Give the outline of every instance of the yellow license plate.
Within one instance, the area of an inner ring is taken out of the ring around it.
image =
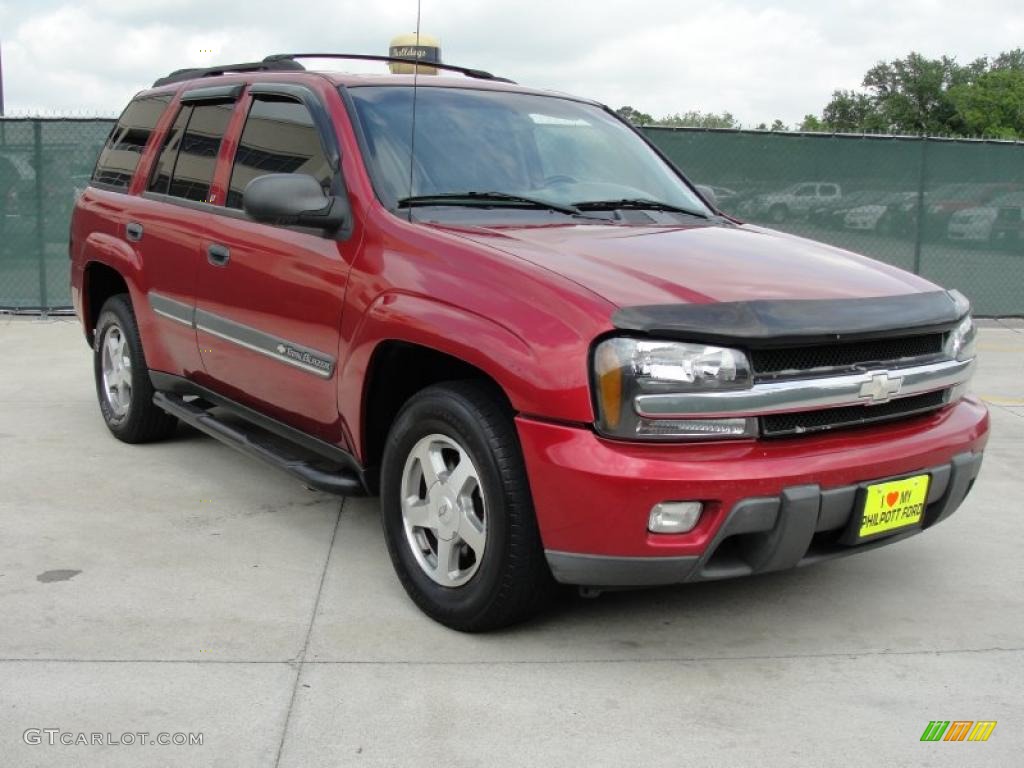
[[[868,486],[859,534],[861,539],[919,524],[922,518],[930,479],[930,475],[920,475],[914,477],[881,483]]]

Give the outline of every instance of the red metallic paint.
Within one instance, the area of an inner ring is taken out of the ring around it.
[[[458,229],[461,237],[516,255],[568,277],[619,306],[679,303],[703,303],[760,299],[820,299],[878,297],[937,290],[935,285],[920,277],[857,254],[787,234],[749,226],[734,228],[700,225],[681,227],[581,225],[574,226],[517,228],[509,227]]]
[[[590,430],[520,418],[516,419],[545,548],[569,552],[621,556],[678,556],[699,554],[704,550],[729,510],[741,499],[762,496],[777,496],[787,485],[818,484],[824,489],[926,469],[946,463],[957,453],[983,450],[988,438],[988,414],[983,403],[968,397],[955,406],[932,415],[878,427],[842,431],[834,434],[768,441],[740,441],[682,445],[619,443],[600,438]],[[660,501],[700,500],[711,505],[694,531],[677,535],[651,535],[646,528],[650,508]]]
[[[363,414],[374,351],[389,340],[420,344],[454,356],[486,372],[503,388],[519,415],[517,422],[545,547],[571,552],[624,555],[683,555],[700,553],[730,506],[742,497],[777,494],[783,486],[810,483],[838,486],[941,464],[955,454],[984,447],[989,421],[983,405],[971,399],[933,415],[891,425],[786,440],[707,443],[688,445],[617,443],[595,436],[587,370],[588,349],[594,338],[613,329],[610,318],[617,306],[769,298],[837,298],[883,296],[935,289],[928,281],[845,251],[759,228],[606,226],[460,227],[408,222],[385,211],[376,198],[337,85],[378,83],[374,77],[296,73],[255,74],[218,77],[218,83],[295,82],[317,90],[336,128],[355,231],[346,242],[221,216],[233,156],[251,98],[243,93],[222,144],[212,187],[213,204],[200,210],[140,196],[186,83],[156,90],[176,94],[145,150],[128,195],[89,187],[75,208],[72,231],[72,292],[80,318],[88,318],[87,265],[99,262],[120,272],[129,286],[151,368],[189,377],[365,457]],[[155,315],[145,298],[150,289],[214,312],[338,357],[335,376],[327,382],[220,343]],[[648,511],[658,500],[701,499],[710,505],[696,531],[681,536],[652,536],[645,531]],[[420,79],[421,85],[510,90],[517,86],[447,78]],[[205,247],[213,241],[231,247],[232,262],[221,270],[206,263]],[[124,223],[138,218],[147,228],[142,247],[124,241]]]

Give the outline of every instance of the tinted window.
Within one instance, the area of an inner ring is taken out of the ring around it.
[[[180,140],[167,194],[195,201],[208,201],[220,145],[235,104],[214,104],[193,106]]]
[[[152,97],[137,99],[130,103],[111,132],[101,153],[92,177],[94,181],[126,190],[129,185],[139,162],[142,153],[159,119],[170,100],[170,94]]]
[[[317,179],[325,190],[330,189],[332,170],[323,151],[319,135],[307,108],[300,103],[289,100],[270,100],[258,99],[253,103],[246,121],[236,153],[229,187],[227,207],[242,208],[244,187],[255,177],[270,173],[298,173],[310,175]]]
[[[148,189],[152,191],[165,194],[169,192],[171,178],[173,173],[181,138],[192,112],[192,107],[186,105],[180,111],[168,133],[154,169]]]

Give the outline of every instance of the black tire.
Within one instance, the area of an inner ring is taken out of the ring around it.
[[[382,462],[381,485],[382,521],[389,554],[401,583],[413,601],[431,618],[458,631],[474,632],[491,630],[525,620],[544,606],[553,592],[553,582],[543,552],[519,442],[508,406],[489,386],[471,380],[431,386],[412,397],[399,413],[389,433]],[[430,578],[418,562],[405,531],[401,502],[403,471],[409,454],[421,439],[434,433],[449,437],[465,449],[478,471],[481,491],[487,506],[487,544],[477,570],[464,585],[445,588]]]
[[[108,299],[101,308],[94,335],[94,373],[97,395],[102,415],[107,427],[116,438],[124,442],[134,444],[158,441],[169,437],[175,430],[177,419],[156,407],[152,401],[154,391],[151,383],[135,316],[128,294],[118,294]],[[109,332],[118,329],[123,337],[130,361],[131,398],[125,413],[117,414],[107,398],[102,369],[102,346]]]

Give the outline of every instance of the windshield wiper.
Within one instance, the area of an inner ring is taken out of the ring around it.
[[[405,197],[397,201],[397,207],[404,208],[416,206],[439,205],[446,205],[485,206],[489,203],[508,203],[555,211],[569,215],[578,216],[583,215],[579,209],[571,205],[564,205],[526,196],[496,192],[471,192],[429,194]]]
[[[655,200],[640,198],[623,198],[625,199],[607,200],[582,201],[571,204],[578,210],[653,210],[679,213],[705,219],[709,218],[705,213]]]

